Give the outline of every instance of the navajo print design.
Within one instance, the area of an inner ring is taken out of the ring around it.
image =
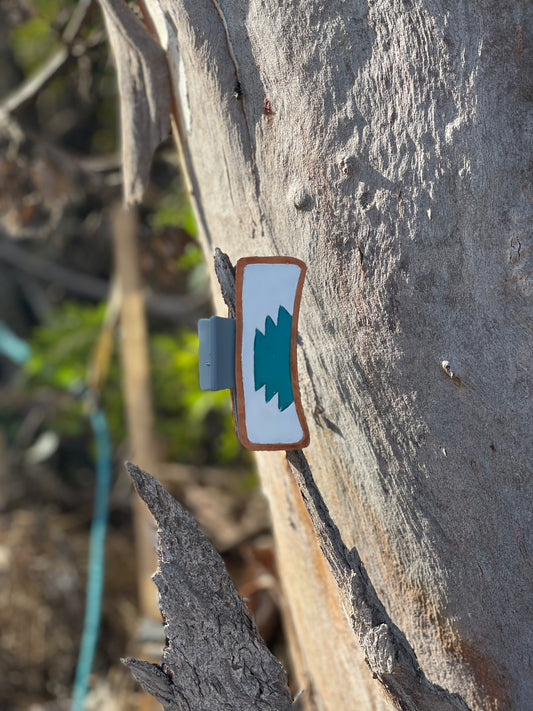
[[[237,434],[242,444],[250,449],[262,450],[275,449],[294,449],[307,446],[309,437],[298,389],[296,353],[296,338],[299,307],[306,267],[302,261],[288,257],[273,257],[267,258],[251,257],[238,260],[236,267],[236,331],[234,404]]]
[[[292,387],[290,356],[292,317],[284,307],[280,306],[278,312],[277,325],[269,315],[266,319],[264,333],[256,328],[254,343],[254,378],[256,391],[265,385],[265,399],[268,403],[277,393],[278,397],[278,410],[283,411],[294,402]]]

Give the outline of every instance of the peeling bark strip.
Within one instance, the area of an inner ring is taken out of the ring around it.
[[[139,494],[155,517],[158,527],[159,568],[154,577],[159,592],[160,608],[165,621],[166,645],[161,666],[132,659],[124,660],[139,683],[161,703],[166,711],[286,711],[292,707],[284,671],[278,661],[268,650],[227,574],[222,560],[199,528],[196,522],[154,478],[129,462],[126,467]]]
[[[165,53],[144,27],[121,0],[99,0],[103,13],[117,69],[120,98],[122,145],[123,190],[126,204],[137,203],[141,201],[148,182],[151,163],[155,148],[169,135],[171,103],[170,77]]]

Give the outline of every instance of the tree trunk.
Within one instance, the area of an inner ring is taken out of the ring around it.
[[[441,3],[436,0],[306,0],[271,3],[228,0],[143,0],[170,63],[177,129],[207,256],[220,246],[232,257],[278,254],[298,257],[309,265],[300,314],[300,385],[312,440],[306,452],[309,470],[340,542],[329,558],[298,482],[306,467],[291,470],[282,454],[258,454],[261,478],[271,506],[281,578],[292,622],[295,656],[308,707],[322,711],[392,709],[364,659],[383,683],[383,675],[372,659],[380,649],[387,658],[388,630],[405,637],[429,683],[474,711],[527,711],[533,698],[532,642],[532,474],[531,399],[532,191],[533,5],[522,0]],[[360,634],[358,613],[339,582],[339,550],[347,566],[362,560],[377,601],[390,620]],[[410,707],[402,707],[434,710],[415,699]]]

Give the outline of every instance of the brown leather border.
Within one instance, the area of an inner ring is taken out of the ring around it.
[[[236,293],[236,338],[235,361],[236,383],[236,402],[238,421],[237,431],[240,442],[248,449],[258,451],[299,449],[309,446],[309,433],[301,401],[298,379],[297,356],[297,345],[296,341],[301,297],[307,268],[304,262],[295,258],[281,256],[283,257],[247,257],[237,260],[235,281]],[[244,395],[242,377],[242,335],[243,331],[242,316],[242,289],[244,269],[248,264],[296,264],[301,270],[296,290],[292,317],[290,358],[291,362],[291,377],[294,400],[298,417],[303,433],[302,439],[293,443],[277,443],[263,444],[250,441],[247,434]]]

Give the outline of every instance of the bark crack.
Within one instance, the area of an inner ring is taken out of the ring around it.
[[[225,17],[217,0],[210,0],[219,17],[224,30],[228,53],[231,59],[234,69],[236,83],[233,91],[234,94],[238,85],[238,98],[241,108],[245,125],[249,147],[250,159],[255,192],[258,203],[260,195],[260,184],[254,145],[246,111],[246,93],[241,80],[241,76],[237,60],[230,37],[229,29]]]

